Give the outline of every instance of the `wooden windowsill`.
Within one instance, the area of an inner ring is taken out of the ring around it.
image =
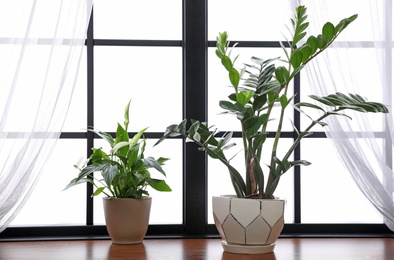
[[[92,259],[163,259],[167,260],[174,259],[191,259],[195,260],[204,259],[258,259],[262,260],[267,259],[284,260],[323,259],[358,259],[387,260],[394,256],[394,238],[281,238],[277,241],[274,253],[259,255],[240,255],[223,252],[220,239],[145,239],[143,244],[133,245],[115,245],[109,240],[40,241],[32,242],[0,242],[0,259],[5,259],[9,260],[18,259],[71,259],[75,260]]]

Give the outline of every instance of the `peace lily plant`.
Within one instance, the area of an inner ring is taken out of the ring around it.
[[[121,198],[140,198],[150,196],[146,189],[149,185],[155,190],[167,192],[171,190],[167,183],[163,180],[152,178],[149,170],[153,168],[165,176],[167,175],[161,166],[169,159],[160,157],[159,159],[144,156],[146,141],[142,137],[147,128],[142,129],[130,139],[127,131],[129,123],[129,114],[130,100],[125,108],[124,121],[124,127],[118,123],[115,139],[110,134],[90,128],[88,130],[96,134],[108,142],[111,148],[108,154],[101,148],[92,148],[93,152],[89,158],[88,163],[81,167],[75,166],[79,171],[78,176],[71,181],[66,188],[67,189],[78,184],[89,182],[96,188],[93,195],[96,196],[102,193],[108,197]],[[101,178],[91,175],[95,172],[101,172]]]
[[[244,179],[239,171],[231,165],[231,159],[225,155],[225,151],[234,145],[230,141],[234,132],[228,132],[218,137],[218,130],[210,127],[205,123],[195,120],[184,120],[179,124],[169,126],[157,144],[170,137],[182,136],[199,145],[201,151],[205,151],[209,156],[222,162],[228,169],[236,195],[240,198],[257,198],[270,199],[274,198],[274,193],[283,174],[296,165],[310,165],[310,162],[303,160],[294,161],[290,159],[295,149],[303,138],[312,134],[311,130],[315,125],[326,126],[325,119],[330,116],[341,116],[350,117],[343,112],[347,110],[352,110],[360,112],[388,113],[387,107],[380,103],[368,101],[360,95],[337,93],[321,97],[314,95],[308,96],[316,102],[310,103],[305,102],[294,104],[293,99],[296,94],[289,96],[289,89],[290,83],[299,72],[312,60],[329,47],[343,30],[356,19],[357,14],[341,20],[335,27],[331,22],[327,22],[322,28],[322,33],[316,36],[311,35],[307,38],[306,30],[309,24],[307,20],[306,7],[300,6],[296,8],[294,17],[291,21],[292,27],[292,36],[286,47],[281,43],[285,58],[276,58],[264,60],[256,57],[251,57],[251,63],[246,65],[241,69],[234,68],[237,57],[231,59],[231,51],[229,44],[227,32],[219,33],[216,45],[216,54],[227,71],[229,80],[232,86],[233,92],[227,99],[219,102],[219,106],[227,113],[233,115],[238,119],[241,126],[244,160]],[[310,125],[303,130],[295,129],[298,136],[281,158],[277,157],[279,144],[281,137],[285,110],[293,108],[306,114],[302,109],[307,108],[320,111],[320,117],[310,120]],[[271,156],[266,163],[261,162],[262,152],[267,145],[267,125],[275,121],[278,123],[272,146],[269,146]],[[273,118],[274,109],[279,109],[280,118]],[[275,66],[276,62],[283,62],[283,66]],[[269,166],[263,170],[263,164]]]

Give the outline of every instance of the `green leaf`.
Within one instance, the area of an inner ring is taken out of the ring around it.
[[[227,133],[223,135],[223,136],[219,141],[217,146],[217,150],[220,150],[231,140],[233,132],[227,132]]]
[[[118,123],[117,131],[116,132],[116,136],[113,148],[119,143],[122,142],[129,142],[128,132]],[[128,149],[127,147],[124,147],[117,150],[117,152],[123,156],[126,156]]]
[[[328,42],[326,37],[325,36],[320,34],[320,35],[317,36],[317,41],[319,50],[320,49],[324,49],[327,45]]]
[[[93,194],[92,196],[97,196],[103,192],[105,188],[106,187],[101,187],[97,189],[96,190]]]
[[[302,62],[304,63],[309,59],[312,54],[312,47],[307,43],[303,44],[299,49],[299,50],[302,54]]]
[[[293,68],[297,68],[300,67],[300,66],[303,61],[303,55],[301,51],[298,50],[300,49],[296,49],[293,53],[291,57],[290,62],[293,67]]]
[[[198,134],[198,130],[201,123],[198,121],[194,121],[190,127],[188,133],[188,137],[193,140],[200,141],[200,135]],[[198,139],[195,139],[196,138]]]
[[[282,108],[284,109],[286,108],[288,104],[288,100],[286,95],[284,93],[280,98],[280,103]]]
[[[237,98],[237,102],[243,105],[244,106],[248,103],[253,96],[253,91],[251,90],[247,90],[249,91],[243,91],[238,93]]]
[[[141,130],[136,134],[135,134],[130,142],[130,145],[131,147],[135,145],[135,143],[136,145],[138,141],[146,130],[147,129],[149,128],[145,128]]]
[[[288,81],[289,77],[289,71],[283,66],[279,66],[281,67],[276,68],[275,72],[275,76],[278,81],[281,85],[285,84]]]
[[[328,106],[336,107],[335,106],[335,104],[334,104],[330,101],[322,97],[321,97],[314,95],[310,95],[309,97],[315,100]]]
[[[335,29],[334,25],[330,22],[328,22],[323,26],[322,31],[322,33],[326,38],[329,43],[333,38],[335,35]]]
[[[240,75],[238,71],[234,68],[231,68],[229,71],[229,78],[232,85],[236,88],[238,87],[240,79]]]
[[[172,191],[171,189],[164,180],[152,179],[146,179],[146,182],[154,189],[158,191],[164,192],[168,192]]]
[[[246,197],[245,196],[246,186],[245,182],[242,177],[240,173],[233,167],[229,164],[226,164],[227,167],[229,171],[231,180],[235,191],[238,198]]]
[[[96,134],[109,143],[110,147],[113,147],[114,145],[115,140],[114,140],[110,134],[103,132],[93,129],[89,128],[91,129],[87,129],[87,130]]]
[[[311,48],[311,54],[313,55],[316,51],[318,48],[318,41],[316,37],[314,36],[310,36],[307,40],[307,42]]]
[[[294,35],[293,41],[292,42],[292,46],[296,46],[297,43],[305,37],[306,33],[307,32],[305,32],[298,34]]]
[[[98,163],[105,159],[109,159],[109,156],[100,148],[92,148],[93,153],[91,154],[90,158],[93,164]]]
[[[148,166],[148,168],[153,168],[160,172],[161,173],[165,176],[166,176],[166,174],[162,168],[161,165],[155,158],[151,157],[148,157],[141,160],[144,164]]]
[[[311,108],[323,111],[324,112],[326,111],[322,108],[314,104],[305,102],[299,102],[301,103],[297,103],[296,106],[298,107],[302,107],[302,106]]]
[[[269,92],[268,95],[268,101],[271,105],[272,104],[275,102],[279,95],[277,92]]]
[[[231,59],[227,56],[223,56],[221,59],[221,61],[224,67],[229,71],[233,68],[233,65]]]
[[[127,155],[128,167],[131,168],[132,168],[135,163],[136,162],[138,158],[140,145],[138,144],[133,145],[135,146],[131,146],[129,150]]]
[[[246,137],[249,138],[256,135],[258,132],[263,123],[260,119],[259,117],[252,117],[248,119],[246,123],[245,121],[244,128],[246,134]]]
[[[71,180],[70,183],[62,190],[66,190],[77,185],[84,183],[89,182],[89,179],[85,178],[81,179],[77,178],[75,178]]]
[[[297,160],[299,161],[294,161],[290,163],[292,165],[290,166],[300,165],[307,166],[311,165],[311,162],[304,160]]]
[[[118,166],[116,165],[108,165],[107,163],[106,167],[103,168],[101,172],[105,182],[108,185],[106,186],[110,186],[112,185],[112,181],[115,176],[118,169]]]
[[[267,95],[263,94],[264,95],[258,95],[254,98],[253,105],[253,110],[255,110],[256,111],[261,109],[267,102]]]
[[[124,124],[126,131],[127,131],[129,123],[129,111],[131,100],[130,100],[126,106],[125,108],[124,117]]]
[[[359,15],[355,14],[348,18],[342,19],[335,28],[335,32],[338,33],[342,32],[349,24],[355,20],[358,16]]]
[[[228,101],[219,101],[219,106],[224,109],[227,110],[228,110],[234,113],[238,113],[242,114],[243,113],[245,109],[243,105],[237,102],[235,103],[234,104]]]

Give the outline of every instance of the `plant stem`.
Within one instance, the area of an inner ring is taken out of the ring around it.
[[[300,133],[295,141],[286,154],[283,158],[282,161],[284,161],[288,160],[288,159],[298,145],[302,139],[303,138],[308,134],[310,129],[314,127],[317,123],[321,121],[325,118],[329,116],[329,115],[330,114],[326,113],[320,117],[316,120],[311,123],[304,131]]]

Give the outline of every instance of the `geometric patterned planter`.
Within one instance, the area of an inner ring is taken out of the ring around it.
[[[234,196],[213,196],[212,201],[214,219],[216,227],[222,239],[222,245],[224,250],[231,253],[254,254],[260,254],[272,252],[275,246],[275,243],[284,226],[284,212],[285,200],[271,199],[248,199],[238,198]]]

